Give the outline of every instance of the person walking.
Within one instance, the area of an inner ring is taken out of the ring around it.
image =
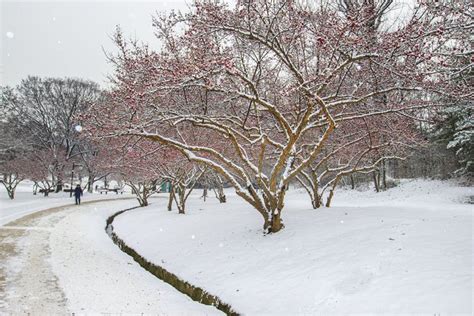
[[[75,203],[76,205],[80,205],[81,199],[82,194],[83,196],[83,191],[80,186],[81,185],[77,185],[75,189],[74,188]]]

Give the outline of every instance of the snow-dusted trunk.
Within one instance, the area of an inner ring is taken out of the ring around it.
[[[22,180],[18,180],[18,177],[12,174],[4,174],[3,179],[4,180],[0,180],[0,181],[4,186],[7,192],[9,198],[13,200],[14,199],[15,191],[17,184]]]
[[[317,188],[316,190],[311,196],[311,201],[313,209],[316,209],[321,207],[322,206],[321,199],[320,195],[318,193]]]
[[[140,184],[136,185],[132,183],[128,183],[132,190],[132,192],[136,197],[138,202],[141,207],[148,206],[149,189],[148,189],[146,185],[144,185]]]
[[[49,180],[39,181],[39,186],[43,191],[44,196],[47,197],[49,196],[50,190],[54,189],[55,187],[55,183],[49,181]]]
[[[180,183],[179,183],[175,186],[176,190],[173,195],[178,211],[179,214],[185,214],[186,198],[187,200],[186,188],[184,184]]]
[[[196,184],[199,180],[205,173],[205,170],[199,170],[197,173],[195,172],[179,174],[174,176],[172,181],[170,197],[174,200],[176,205],[178,209],[178,214],[185,214],[186,202],[188,198],[194,189]],[[171,207],[171,204],[169,204],[169,211]]]
[[[271,206],[270,210],[270,228],[269,232],[274,233],[275,233],[281,230],[284,226],[281,217],[281,213],[283,209],[284,205],[284,199],[286,192],[286,188],[282,188],[280,192],[276,195],[276,204]]]
[[[282,222],[280,213],[279,212],[277,213],[272,213],[269,224],[267,225],[266,230],[270,233],[275,233],[281,230],[284,226]]]
[[[326,202],[326,207],[330,207],[331,205],[332,200],[334,195],[334,192],[340,180],[343,175],[342,173],[340,174],[338,174],[334,180],[330,190],[329,195]]]
[[[226,203],[226,196],[224,192],[224,190],[222,186],[219,186],[215,191],[216,196],[220,203]]]
[[[282,187],[279,191],[274,194],[263,194],[264,206],[263,210],[261,212],[262,215],[264,215],[264,231],[268,233],[275,233],[281,230],[284,226],[281,216],[281,213],[284,207],[284,200],[286,193],[286,189]]]
[[[308,186],[307,190],[306,190],[310,198],[312,207],[313,209],[317,209],[321,207],[322,205],[322,197],[319,191],[319,186],[317,180],[316,182],[312,182],[311,185]]]
[[[311,204],[314,210],[322,206],[322,193],[319,192],[320,188],[319,186],[319,182],[316,170],[309,168],[308,172],[301,173],[301,175],[296,178],[303,187],[309,196],[311,201]]]
[[[141,195],[138,196],[140,197],[139,202],[141,207],[148,206],[148,190],[145,185],[141,194]]]
[[[311,201],[313,209],[316,209],[321,207],[322,206],[322,202],[321,201],[322,197],[320,193],[319,192],[319,183],[317,175],[315,170],[313,170],[311,174],[311,180],[312,178],[310,189],[310,193]]]
[[[329,195],[327,199],[326,206],[326,207],[330,207],[332,200],[332,199],[334,195],[334,189],[331,189]]]
[[[218,199],[220,203],[226,203],[226,196],[225,196],[223,183],[221,178],[217,175],[216,177],[215,184],[213,187],[213,190],[217,199]]]

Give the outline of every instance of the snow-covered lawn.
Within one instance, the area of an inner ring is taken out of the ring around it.
[[[262,221],[258,214],[235,196],[229,196],[227,204],[220,204],[213,197],[204,203],[196,193],[190,200],[186,216],[166,211],[166,197],[153,199],[151,206],[126,213],[116,218],[114,225],[116,233],[142,255],[195,285],[202,287],[233,306],[237,312],[246,314],[353,313],[454,313],[471,314],[473,297],[473,205],[465,203],[474,193],[472,188],[461,187],[449,182],[431,181],[404,181],[402,186],[377,194],[372,192],[338,191],[334,201],[334,207],[312,210],[306,195],[302,191],[290,190],[283,216],[286,228],[277,234],[264,236],[262,232]]]

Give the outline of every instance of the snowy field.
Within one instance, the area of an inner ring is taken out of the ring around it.
[[[473,205],[467,203],[474,190],[447,181],[403,181],[401,186],[381,193],[338,190],[334,200],[334,207],[312,210],[307,196],[302,191],[290,190],[283,215],[286,228],[275,235],[263,236],[261,216],[235,196],[229,196],[227,204],[220,204],[213,197],[204,203],[198,196],[199,190],[190,199],[186,216],[166,211],[166,197],[153,199],[150,207],[130,211],[116,218],[114,225],[116,233],[142,255],[195,285],[202,287],[233,306],[237,312],[249,315],[275,314],[368,313],[384,313],[471,314],[473,298]]]

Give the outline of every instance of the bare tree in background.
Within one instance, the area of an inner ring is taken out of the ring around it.
[[[52,160],[50,162],[52,170],[51,177],[57,191],[61,190],[64,181],[63,177],[65,165],[59,162],[67,161],[75,156],[80,155],[82,150],[76,127],[78,123],[76,116],[90,104],[97,101],[101,93],[97,84],[92,82],[78,79],[72,79],[28,77],[19,84],[15,89],[8,88],[2,89],[1,107],[5,116],[1,126],[8,132],[1,138],[2,148],[8,148],[11,138],[7,135],[12,134],[17,142],[29,146],[32,151],[48,151]],[[59,155],[66,155],[60,158]]]

